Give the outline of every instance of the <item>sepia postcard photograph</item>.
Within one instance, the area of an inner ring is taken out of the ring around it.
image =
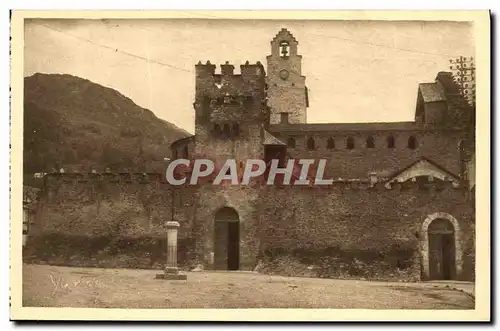
[[[283,11],[12,11],[11,15],[11,320],[76,320],[289,321],[490,321],[490,13],[486,11]]]

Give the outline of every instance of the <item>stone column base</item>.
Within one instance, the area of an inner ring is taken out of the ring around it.
[[[168,273],[164,273],[162,274],[158,274],[156,275],[156,279],[175,280],[187,280],[187,276],[186,274],[182,274],[176,273],[178,274]]]
[[[186,280],[188,275],[184,274],[180,274],[177,267],[166,267],[163,274],[156,274],[156,279],[178,280]]]
[[[176,267],[165,267],[164,272],[170,274],[177,274],[179,273],[179,269]]]

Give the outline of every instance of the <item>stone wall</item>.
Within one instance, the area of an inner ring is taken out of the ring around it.
[[[317,133],[313,132],[293,135],[281,134],[273,132],[280,140],[286,143],[289,136],[293,136],[296,142],[295,148],[288,147],[287,151],[292,158],[326,159],[327,163],[325,170],[325,177],[334,179],[341,178],[367,178],[370,172],[376,172],[383,176],[388,176],[408,166],[422,157],[426,157],[457,176],[461,174],[459,142],[463,138],[463,134],[458,132],[426,131],[415,131],[394,132],[388,131],[351,133],[338,131],[329,133]],[[408,138],[413,135],[416,139],[417,145],[415,149],[408,148]],[[346,142],[348,137],[353,137],[355,144],[353,149],[346,149]],[[315,150],[308,150],[307,141],[310,137],[314,137],[315,145]],[[375,148],[366,148],[366,141],[369,136],[374,138]],[[387,140],[392,135],[395,139],[395,148],[387,148]],[[335,149],[328,149],[327,142],[330,137],[335,140]]]
[[[59,232],[68,234],[91,235],[102,235],[113,234],[123,236],[149,234],[163,236],[162,225],[171,218],[171,195],[169,187],[162,179],[160,174],[145,175],[139,174],[50,174],[45,177],[45,187],[40,198],[40,212],[39,221],[32,231]]]
[[[193,249],[193,234],[191,230],[196,210],[196,201],[193,187],[177,187],[174,191],[163,179],[164,174],[115,174],[111,173],[93,174],[55,174],[46,175],[44,186],[38,202],[36,220],[30,228],[28,241],[24,251],[25,261],[30,262],[77,266],[104,267],[162,268],[166,260],[166,236],[164,224],[172,219],[172,197],[175,203],[174,216],[181,224],[179,235],[179,262],[181,266],[189,266],[189,261],[195,260],[191,253]]]
[[[379,274],[385,272],[398,276],[402,269],[410,279],[420,279],[422,270],[423,224],[428,216],[435,213],[446,213],[458,220],[462,257],[462,279],[474,278],[474,212],[467,189],[455,188],[448,183],[433,182],[432,186],[424,187],[410,181],[388,189],[380,184],[371,189],[367,182],[343,181],[328,187],[238,186],[228,184],[176,187],[174,195],[174,216],[181,224],[179,235],[181,245],[179,261],[183,266],[202,263],[208,268],[213,268],[214,238],[214,220],[216,212],[223,207],[232,207],[237,211],[240,222],[240,269],[252,270],[260,260],[277,252],[290,256],[297,254],[307,257],[308,263],[322,265],[323,276],[336,277],[351,273],[358,278],[388,278]],[[73,255],[76,265],[95,265],[133,267],[161,266],[163,260],[165,232],[163,223],[171,219],[172,191],[159,175],[93,174],[86,176],[67,174],[54,174],[46,177],[46,185],[40,200],[38,218],[30,231],[31,251],[36,262],[37,250],[44,250],[40,245],[54,248],[54,243],[46,242],[66,238],[67,242],[57,244],[57,254]],[[129,259],[137,252],[125,249],[115,257],[101,254],[116,246],[136,247],[144,253],[141,258]],[[84,242],[99,241],[100,250],[87,256],[86,250],[74,246],[75,241]],[[332,270],[344,264],[350,271]],[[99,256],[105,256],[110,262],[103,263]],[[54,257],[47,257],[46,262],[54,261]]]
[[[370,253],[382,255],[398,246],[407,249],[413,250],[412,277],[420,279],[420,260],[423,234],[422,229],[423,224],[428,215],[438,212],[448,213],[458,220],[460,228],[459,239],[462,244],[464,259],[470,259],[474,254],[473,240],[474,236],[474,212],[468,199],[467,189],[455,188],[446,183],[445,187],[437,188],[423,189],[412,183],[407,183],[390,190],[381,186],[374,189],[358,188],[342,184],[336,184],[330,188],[308,187],[268,187],[262,192],[261,221],[261,251],[279,251],[291,253],[298,250],[315,252],[333,250],[347,252],[357,251],[361,254]],[[470,261],[463,261],[464,269],[461,278],[470,278],[471,270]]]

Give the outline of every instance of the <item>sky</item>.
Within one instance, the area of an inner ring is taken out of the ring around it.
[[[412,121],[414,117],[418,83],[434,81],[438,71],[449,71],[449,59],[461,56],[474,56],[474,33],[472,25],[466,22],[380,21],[341,21],[222,20],[206,19],[105,20],[53,20],[46,19],[26,20],[24,74],[30,76],[35,73],[71,74],[117,90],[140,106],[151,110],[158,116],[190,132],[194,133],[194,65],[200,61],[221,64],[227,61],[235,65],[235,73],[239,73],[239,66],[248,60],[251,64],[259,61],[266,66],[266,57],[270,52],[270,42],[281,28],[287,28],[299,42],[298,51],[303,58],[302,71],[309,89],[309,106],[307,116],[309,123]]]

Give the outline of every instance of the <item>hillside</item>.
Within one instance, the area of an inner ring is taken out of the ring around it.
[[[165,168],[164,157],[170,157],[170,145],[173,141],[188,136],[189,133],[164,120],[157,118],[150,110],[142,108],[115,90],[96,84],[88,80],[69,75],[37,74],[24,78],[24,173],[47,172],[63,167],[67,171],[78,171],[87,172],[93,169],[104,171],[107,167],[114,171],[136,171],[163,172]]]

